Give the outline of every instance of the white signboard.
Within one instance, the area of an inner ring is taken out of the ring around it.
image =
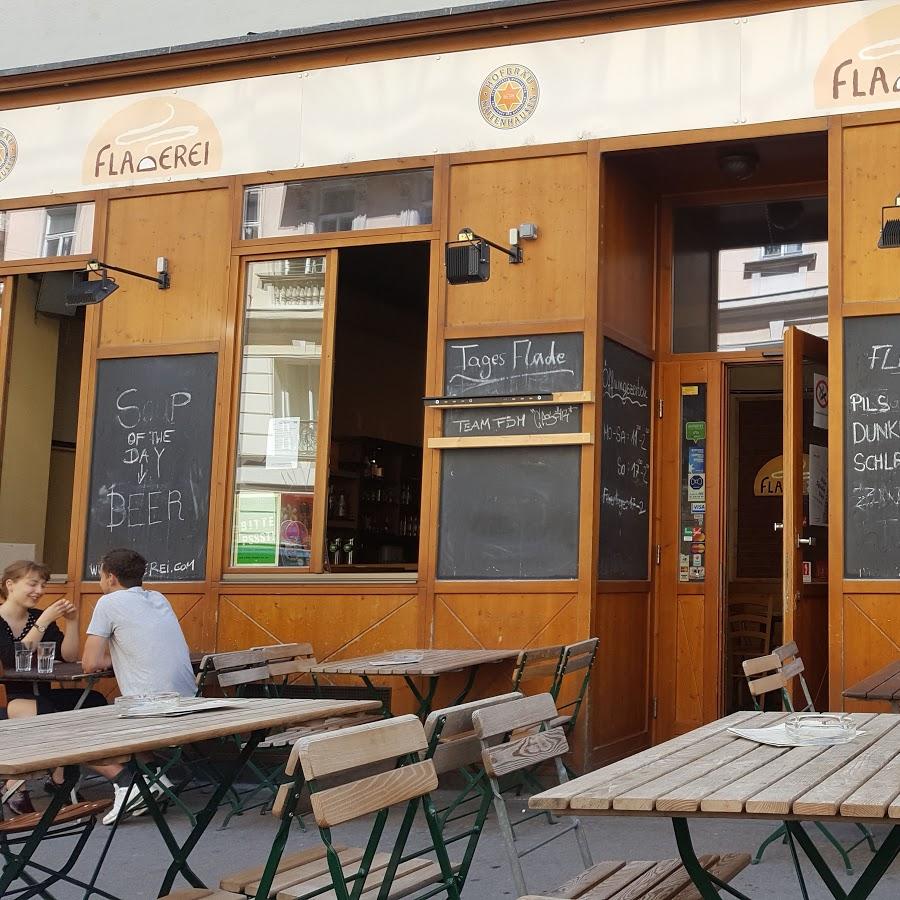
[[[828,526],[828,480],[827,447],[810,444],[809,449],[809,483],[808,487],[809,501],[809,524],[816,526]]]
[[[797,119],[900,105],[900,0],[862,0],[746,17],[685,23],[574,38],[397,59],[0,112],[0,200],[127,185],[287,169],[362,161]]]
[[[814,418],[813,423],[815,427],[828,430],[828,378],[826,374],[814,373],[814,380],[813,407]]]

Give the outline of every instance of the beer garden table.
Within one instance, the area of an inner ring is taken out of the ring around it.
[[[843,696],[850,699],[854,699],[890,702],[892,713],[900,713],[900,660],[897,660],[843,691]]]
[[[853,900],[870,896],[900,851],[900,715],[859,713],[852,716],[861,730],[851,743],[828,746],[776,747],[757,743],[729,733],[728,727],[765,727],[783,719],[784,713],[739,712],[531,797],[528,806],[562,815],[649,816],[670,818],[683,863],[703,900],[717,900],[720,890],[745,899],[739,891],[715,881],[699,862],[692,844],[688,822],[693,818],[732,818],[744,820],[779,820],[785,822],[792,856],[803,893],[807,895],[796,852],[798,844],[834,898]],[[850,891],[845,892],[802,826],[803,822],[858,822],[891,826],[890,831]]]
[[[429,649],[425,650],[398,650],[354,658],[311,664],[303,670],[312,674],[357,675],[374,695],[378,691],[371,681],[371,677],[396,676],[402,677],[418,704],[417,714],[421,719],[428,716],[440,676],[450,673],[468,672],[465,685],[451,705],[461,703],[469,693],[481,666],[498,663],[518,657],[520,651],[515,649],[487,650]],[[427,687],[423,693],[415,682],[414,678],[427,679]]]
[[[326,718],[377,708],[378,701],[275,699],[253,699],[227,702],[240,704],[229,708],[210,709],[176,717],[123,718],[113,705],[0,722],[0,778],[15,779],[64,766],[65,779],[61,791],[57,791],[17,857],[7,861],[0,876],[0,896],[5,896],[8,889],[25,868],[78,779],[80,765],[116,762],[128,764],[134,773],[135,783],[172,858],[158,894],[168,894],[179,871],[193,887],[205,887],[189,866],[189,856],[215,814],[227,791],[260,741],[273,729],[281,729]],[[141,753],[238,734],[249,735],[236,765],[219,774],[219,781],[208,802],[197,815],[196,825],[180,845],[169,827],[135,759]]]

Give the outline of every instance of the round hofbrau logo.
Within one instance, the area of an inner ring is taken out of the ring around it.
[[[15,165],[18,155],[18,143],[13,133],[4,127],[0,127],[0,181],[4,180],[11,172]]]
[[[838,35],[822,58],[815,77],[815,101],[818,108],[857,106],[891,103],[900,103],[900,6],[894,5],[881,10],[860,20]]]
[[[215,125],[207,113],[191,101],[172,95],[165,95],[140,100],[118,111],[100,127],[86,149],[83,165],[83,180],[86,184],[131,181],[137,178],[165,178],[171,176],[197,175],[218,170],[221,166],[222,152],[221,138]]]
[[[497,67],[484,79],[479,92],[479,105],[482,116],[489,125],[501,129],[510,129],[520,126],[532,116],[538,104],[540,93],[538,82],[533,72],[525,66],[511,64]]]

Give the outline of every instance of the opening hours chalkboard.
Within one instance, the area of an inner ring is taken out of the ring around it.
[[[652,364],[649,359],[609,339],[605,339],[602,378],[600,491],[599,578],[606,580],[644,580],[648,579],[650,468],[651,386]]]
[[[440,579],[544,579],[577,577],[580,495],[580,446],[534,445],[443,449],[437,573]],[[445,343],[445,396],[502,396],[582,390],[583,378],[583,335],[576,333],[452,340]],[[581,408],[575,404],[528,405],[469,407],[444,411],[443,435],[461,437],[560,434],[581,431]]]
[[[205,574],[217,361],[216,354],[186,354],[99,360],[98,364],[84,579],[97,580],[99,559],[108,549],[130,547],[148,559],[146,579],[158,581],[201,581]]]
[[[886,316],[849,317],[844,319],[844,526],[845,578],[900,579],[900,316]]]

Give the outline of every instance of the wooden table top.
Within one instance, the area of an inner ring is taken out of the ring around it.
[[[98,760],[128,758],[136,753],[263,729],[282,728],[333,716],[380,709],[379,701],[283,699],[256,699],[244,700],[239,708],[209,710],[179,717],[121,718],[113,705],[21,719],[0,721],[0,778],[44,771],[60,765],[89,763]]]
[[[900,660],[897,660],[843,691],[843,696],[853,699],[894,701],[900,699]]]
[[[92,673],[84,673],[81,661],[69,662],[57,659],[54,663],[53,673],[38,673],[34,659],[30,671],[19,672],[12,668],[8,669],[0,667],[0,684],[12,682],[74,682],[88,679],[92,677],[98,679],[115,677],[112,668]],[[196,672],[205,654],[191,653],[190,658],[192,666]]]
[[[900,812],[900,716],[891,714],[852,714],[863,733],[847,744],[825,747],[776,747],[761,745],[727,732],[728,726],[764,727],[784,719],[785,713],[739,712],[532,797],[530,807],[580,815],[647,815],[673,817],[692,816],[821,820],[842,819],[882,821],[900,825]]]
[[[345,674],[375,676],[383,675],[418,676],[437,676],[445,673],[456,672],[482,665],[495,663],[518,657],[519,650],[511,649],[483,650],[430,649],[426,650],[404,649],[348,659],[312,664],[305,671],[321,674]],[[400,654],[422,654],[421,660],[416,662],[391,662]]]

